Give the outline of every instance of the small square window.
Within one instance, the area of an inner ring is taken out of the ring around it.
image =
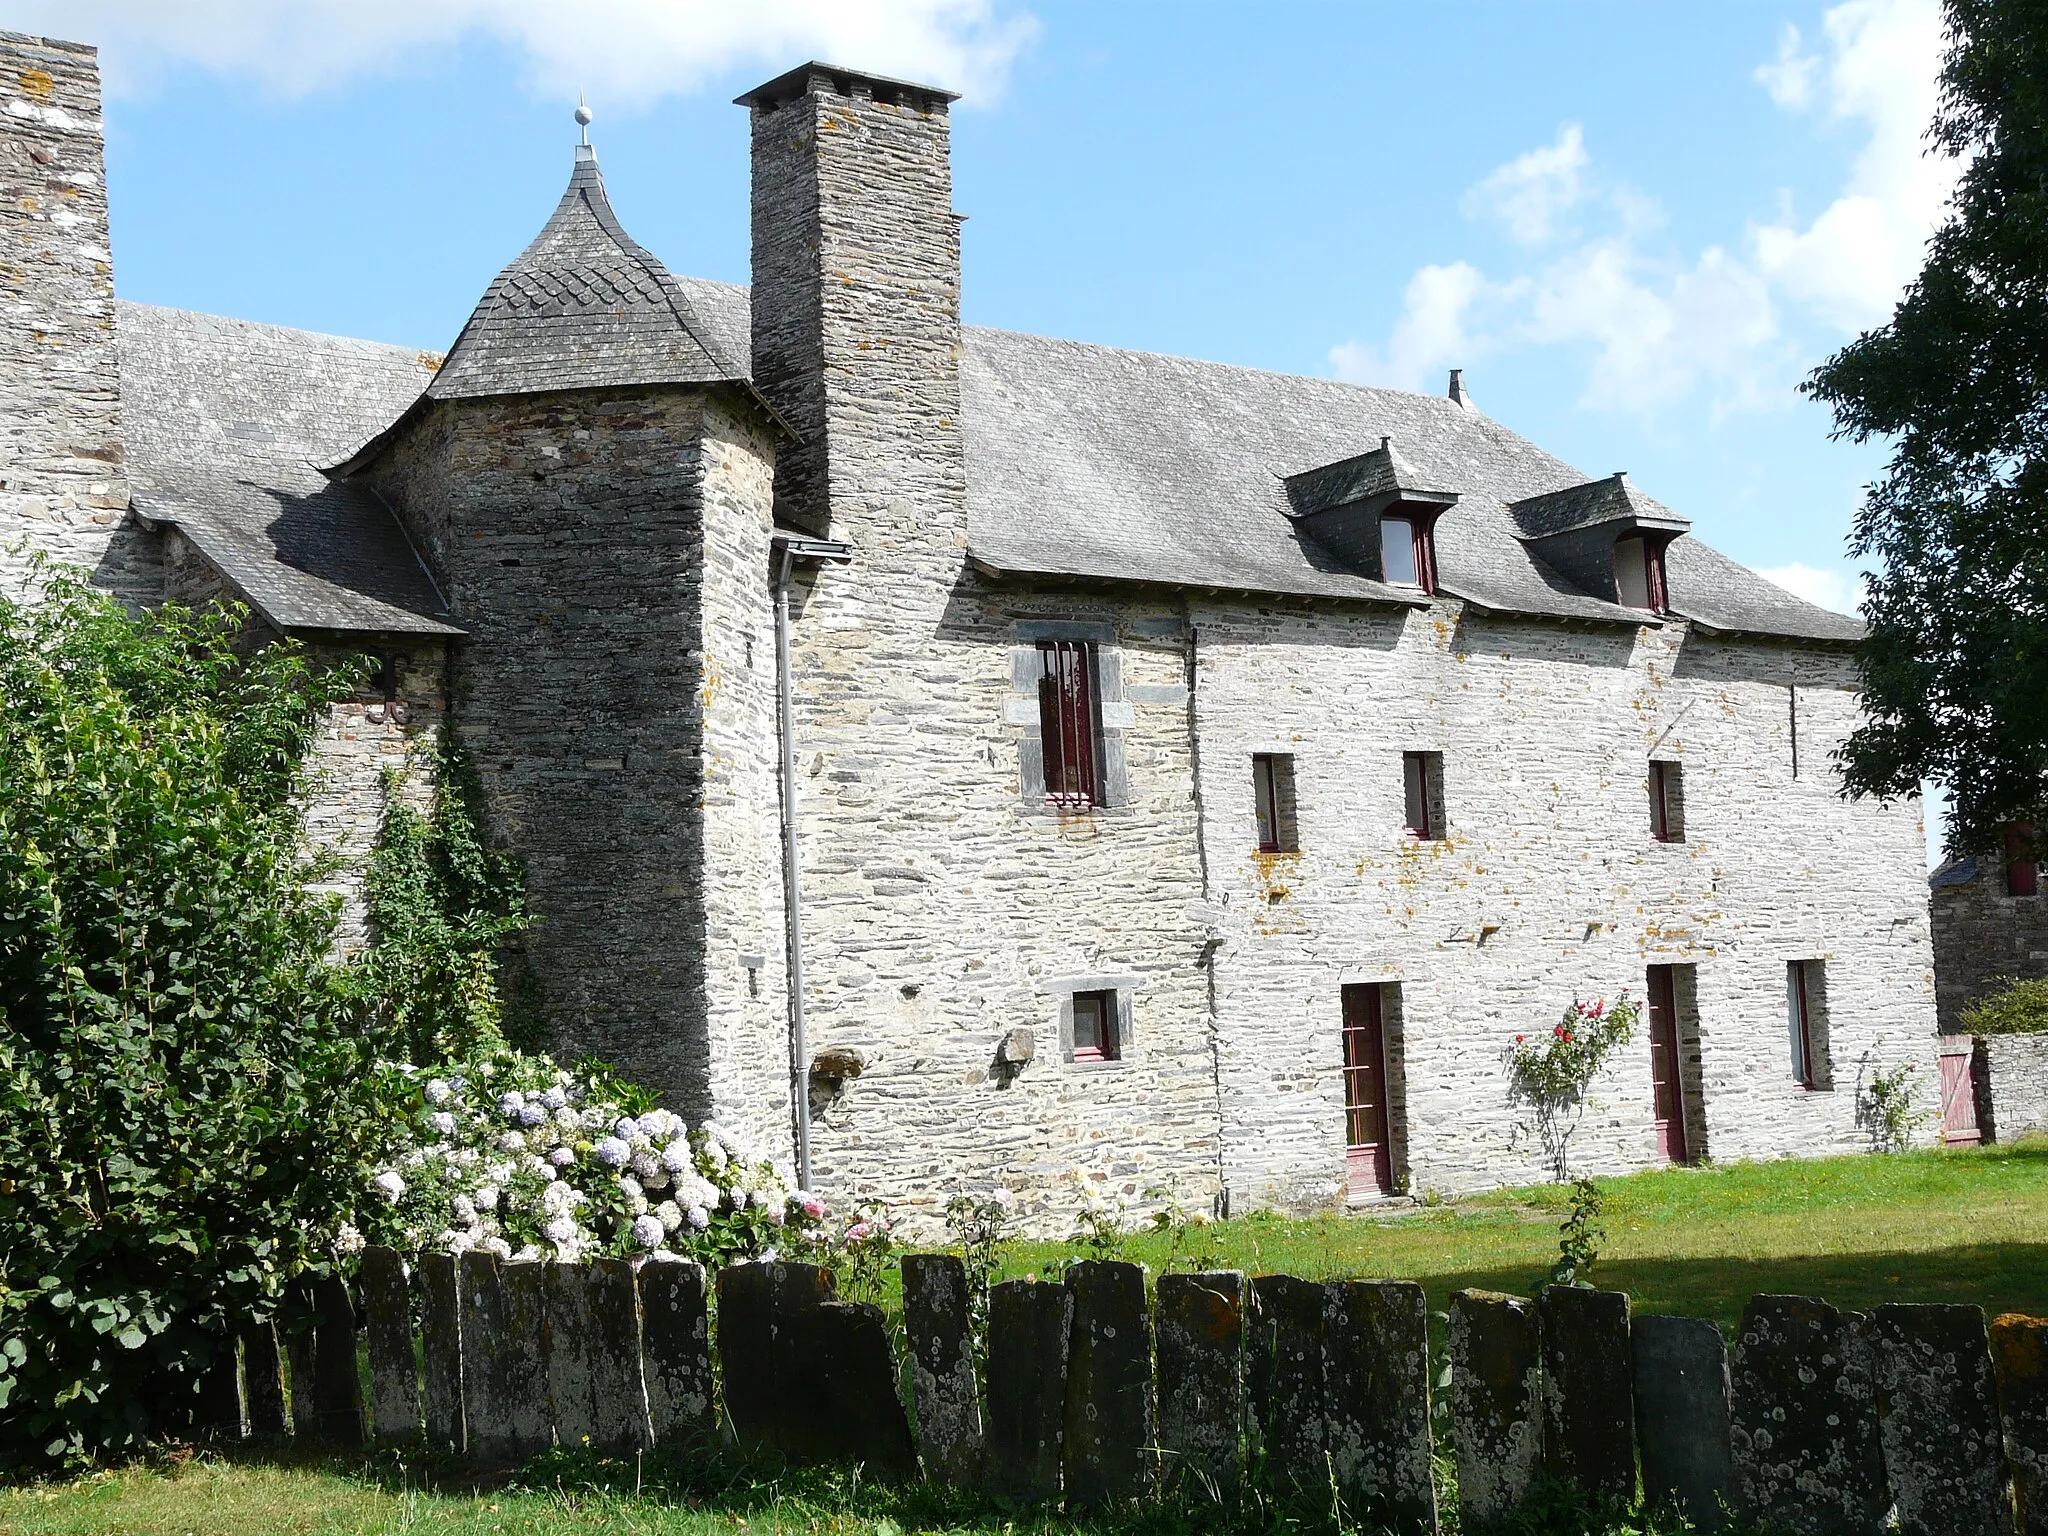
[[[1407,835],[1422,840],[1439,840],[1446,836],[1442,776],[1442,754],[1434,752],[1408,752],[1403,755],[1404,789],[1404,824]]]
[[[1287,754],[1254,754],[1252,758],[1257,845],[1260,853],[1298,852],[1293,756]]]
[[[1072,995],[1073,1043],[1072,1061],[1118,1061],[1121,1057],[1118,994],[1113,991],[1077,992]]]
[[[2005,877],[2007,894],[2013,897],[2032,897],[2038,893],[2038,862],[2035,856],[2034,827],[2030,824],[2021,823],[2008,826],[2004,834]]]
[[[1819,1091],[1832,1087],[1827,1042],[1824,964],[1818,960],[1800,960],[1788,962],[1788,1018],[1792,1073],[1802,1088]]]
[[[1683,799],[1683,768],[1678,762],[1654,760],[1649,765],[1649,787],[1652,837],[1658,842],[1677,843],[1685,842]]]

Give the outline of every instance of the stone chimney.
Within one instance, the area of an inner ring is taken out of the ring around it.
[[[802,436],[777,454],[777,521],[823,536],[834,526],[855,541],[875,520],[916,525],[924,538],[964,528],[964,466],[959,423],[960,293],[959,219],[952,210],[948,110],[953,94],[811,62],[740,97],[752,117],[752,371],[755,384]]]
[[[26,582],[25,554],[9,547],[26,537],[29,548],[90,569],[100,583],[135,601],[160,600],[163,575],[154,542],[125,518],[129,496],[123,461],[120,388],[96,50],[85,45],[0,31],[0,238],[9,254],[0,282],[0,555],[0,587],[18,593]]]
[[[1477,407],[1464,385],[1461,368],[1454,368],[1449,371],[1448,396],[1452,401],[1467,409],[1476,411]]]

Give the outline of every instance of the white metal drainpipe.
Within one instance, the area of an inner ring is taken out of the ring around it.
[[[852,547],[840,542],[779,535],[774,538],[775,561],[773,582],[777,668],[778,719],[781,753],[781,788],[784,852],[783,866],[788,990],[790,1017],[791,1082],[798,1183],[803,1191],[812,1188],[808,1102],[809,1056],[806,1034],[796,790],[796,753],[794,733],[788,590],[795,562],[800,559],[844,564],[852,559]]]

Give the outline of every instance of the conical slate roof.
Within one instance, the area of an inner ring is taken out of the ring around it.
[[[665,266],[623,232],[608,201],[592,148],[579,144],[570,183],[558,207],[538,236],[491,284],[425,393],[433,400],[611,386],[745,382],[750,370],[726,352]]]

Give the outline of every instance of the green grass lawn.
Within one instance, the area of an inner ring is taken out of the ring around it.
[[[1980,1149],[1668,1170],[1604,1182],[1606,1236],[1594,1281],[1630,1292],[1639,1309],[1690,1314],[1732,1324],[1752,1293],[1799,1291],[1857,1309],[1891,1300],[1950,1301],[2048,1315],[2048,1139]],[[595,1479],[574,1463],[535,1465],[519,1486],[485,1488],[394,1461],[239,1452],[0,1491],[0,1534],[26,1536],[84,1533],[474,1533],[645,1533],[649,1536],[696,1536],[740,1531],[887,1535],[907,1531],[1069,1530],[1064,1520],[1021,1520],[919,1491],[896,1495],[822,1473],[784,1482],[691,1480],[686,1488],[635,1489],[630,1466]],[[1565,1190],[1515,1190],[1400,1216],[1252,1217],[1198,1230],[1187,1241],[1208,1261],[1249,1270],[1419,1279],[1437,1309],[1461,1286],[1528,1292],[1555,1258]],[[1157,1507],[1117,1523],[1122,1531],[1170,1533],[1223,1527],[1198,1513]],[[1168,1236],[1149,1232],[1128,1241],[1127,1254],[1160,1270],[1171,1256]],[[1023,1275],[1068,1249],[1053,1244],[1017,1244],[1005,1271]],[[1589,1529],[1566,1521],[1544,1530]]]

